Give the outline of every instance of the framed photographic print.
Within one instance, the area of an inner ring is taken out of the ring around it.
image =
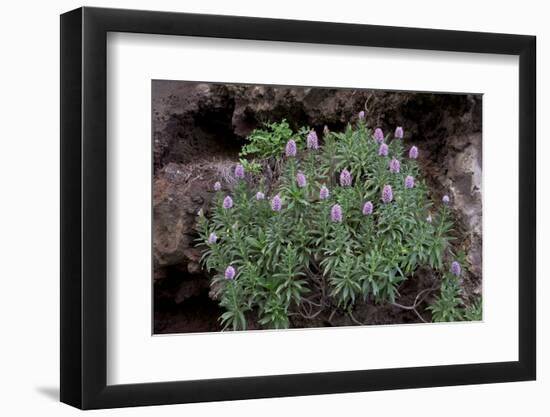
[[[535,257],[536,238],[535,135],[535,37],[527,36],[258,18],[90,8],[82,8],[61,15],[61,401],[85,409],[531,380],[536,376]]]

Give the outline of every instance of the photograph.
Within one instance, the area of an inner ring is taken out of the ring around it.
[[[452,7],[439,1],[318,2],[90,0],[32,1],[4,3],[2,26],[3,133],[2,170],[2,340],[0,417],[35,416],[89,416],[330,417],[357,413],[401,417],[550,416],[550,361],[544,358],[550,347],[550,301],[550,279],[544,277],[550,243],[550,162],[550,140],[543,140],[543,107],[550,110],[550,82],[540,82],[550,70],[550,26],[543,2],[531,0],[501,4],[464,0]]]
[[[153,167],[152,190],[153,334],[316,328],[350,326],[417,324],[482,320],[482,94],[425,92],[163,80],[152,80],[151,90]]]

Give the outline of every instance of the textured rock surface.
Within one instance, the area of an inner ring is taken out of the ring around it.
[[[153,249],[155,264],[160,267],[174,265],[186,265],[189,273],[199,273],[198,263],[201,251],[194,247],[196,235],[194,229],[198,211],[202,208],[208,209],[214,194],[213,183],[227,174],[235,162],[230,159],[216,158],[209,160],[199,160],[186,164],[169,163],[158,172],[153,185]]]
[[[469,290],[467,296],[481,295],[482,255],[482,158],[481,133],[449,137],[447,152],[440,155],[441,162],[440,171],[436,179],[448,193],[451,199],[452,206],[459,221],[460,233],[467,251],[467,258],[470,265],[469,273],[465,278]]]
[[[348,122],[356,120],[358,111],[365,110],[368,124],[391,133],[397,125],[405,128],[405,143],[418,146],[420,162],[435,199],[440,199],[443,194],[450,194],[458,221],[459,232],[469,249],[469,260],[474,267],[464,278],[468,298],[481,292],[481,96],[465,95],[384,92],[375,90],[349,90],[232,85],[153,81],[154,194],[153,199],[154,221],[155,305],[166,308],[155,315],[155,331],[181,331],[181,325],[167,325],[166,320],[176,322],[175,317],[188,322],[189,308],[201,297],[208,299],[208,280],[199,266],[200,253],[194,247],[196,214],[200,208],[208,209],[213,196],[212,185],[222,177],[225,188],[231,185],[231,170],[237,160],[237,154],[247,135],[264,122],[278,121],[285,117],[294,129],[307,124],[320,133],[324,125],[335,130],[343,129]],[[204,326],[195,323],[196,331],[217,330],[217,323],[203,309]],[[379,322],[385,314],[398,315],[391,312],[382,313],[373,310],[365,314],[369,322]],[[220,314],[217,306],[206,303],[213,316]],[[416,320],[410,314],[395,321],[407,322]],[[340,319],[334,316],[331,322],[324,321],[322,325],[334,325]]]

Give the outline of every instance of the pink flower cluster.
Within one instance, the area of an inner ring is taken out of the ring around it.
[[[379,144],[378,155],[386,158],[389,154],[389,146],[385,142],[385,137],[381,128],[376,128],[373,135],[375,140]],[[340,224],[343,220],[343,208],[338,204],[331,205],[330,216],[332,222]],[[394,199],[392,186],[386,183],[381,190],[381,199],[384,204],[390,204]],[[316,131],[312,130],[307,134],[306,145],[309,150],[316,150],[320,147]],[[351,187],[353,180],[349,169],[345,168],[340,172],[339,181],[341,187]],[[285,153],[287,157],[295,157],[297,153],[297,146],[295,140],[289,139],[285,147]],[[279,193],[271,199],[271,209],[275,212],[281,211],[283,203]],[[303,171],[298,171],[295,178],[297,186],[303,189],[307,184],[307,179]],[[395,174],[401,172],[401,165],[398,159],[392,158],[389,162],[389,171]],[[330,199],[330,191],[324,183],[319,190],[319,200],[326,200]],[[362,214],[369,217],[373,212],[374,206],[371,201],[366,201],[362,208]],[[237,164],[234,173],[236,178],[244,180],[245,172],[243,164]],[[408,174],[403,182],[406,189],[411,189],[415,187],[415,178]],[[223,201],[223,209],[231,209],[234,203],[231,196],[226,196]],[[402,139],[404,135],[403,127],[397,126],[393,135],[397,139]],[[409,149],[409,158],[415,160],[418,156],[418,149],[415,145]],[[236,273],[232,266],[228,266],[225,272],[226,278],[233,279]],[[457,277],[460,273],[460,266],[455,260],[450,268]],[[265,200],[264,192],[259,191],[255,195],[256,201]],[[209,244],[216,243],[217,237],[215,233],[211,233],[208,239]],[[365,121],[365,114],[363,110],[357,115],[360,121]],[[216,182],[213,190],[220,191],[222,187],[220,182]],[[330,134],[329,130],[326,125],[323,130],[324,137]],[[442,200],[444,204],[449,204],[449,198],[446,194]],[[430,224],[433,219],[429,215],[426,220]]]
[[[316,132],[313,129],[307,136],[307,148],[309,149],[316,150],[319,148],[318,139]]]
[[[346,169],[345,169],[341,171],[340,176],[340,185],[344,187],[353,185],[352,184],[352,177],[350,172]]]
[[[380,145],[383,141],[384,143],[384,134],[381,128],[376,128],[374,132],[374,138]]]

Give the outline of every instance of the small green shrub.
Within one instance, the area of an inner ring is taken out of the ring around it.
[[[444,275],[441,285],[440,293],[432,305],[428,307],[432,314],[432,320],[435,322],[444,322],[459,321],[463,319],[463,303],[461,297],[461,290],[458,278],[449,272]]]
[[[482,316],[482,306],[481,299],[477,300],[469,306],[465,306],[462,297],[462,290],[460,282],[460,276],[463,272],[460,265],[464,263],[464,253],[457,256],[462,262],[454,261],[451,265],[450,270],[444,272],[441,282],[440,290],[434,301],[428,308],[432,314],[432,321],[437,322],[468,321],[480,321]]]
[[[342,132],[324,132],[322,147],[315,132],[306,127],[294,134],[285,120],[252,132],[240,155],[248,159],[235,168],[236,185],[230,196],[216,191],[210,219],[200,212],[198,222],[199,244],[204,248],[202,261],[206,269],[214,274],[211,285],[225,311],[220,319],[225,329],[246,329],[250,318],[264,328],[288,328],[292,314],[312,319],[325,310],[337,308],[350,313],[357,302],[394,303],[399,296],[399,286],[422,266],[441,272],[448,259],[454,259],[451,247],[453,221],[448,205],[433,206],[416,160],[418,149],[406,149],[402,138],[384,137],[379,128],[373,132],[361,118],[355,126],[350,125]],[[441,295],[431,309],[435,321],[455,320],[460,303],[458,277],[445,271],[441,286]],[[260,177],[260,181],[247,181],[269,157],[281,168],[277,178]],[[256,190],[249,184],[262,184]]]
[[[464,320],[469,321],[481,321],[482,319],[482,303],[481,299],[478,299],[465,308],[463,316],[464,316]]]
[[[278,123],[265,123],[265,129],[255,129],[247,138],[248,143],[243,146],[239,155],[241,157],[252,157],[262,159],[277,156],[281,154],[288,140],[293,137],[293,133],[287,121],[284,119]]]

